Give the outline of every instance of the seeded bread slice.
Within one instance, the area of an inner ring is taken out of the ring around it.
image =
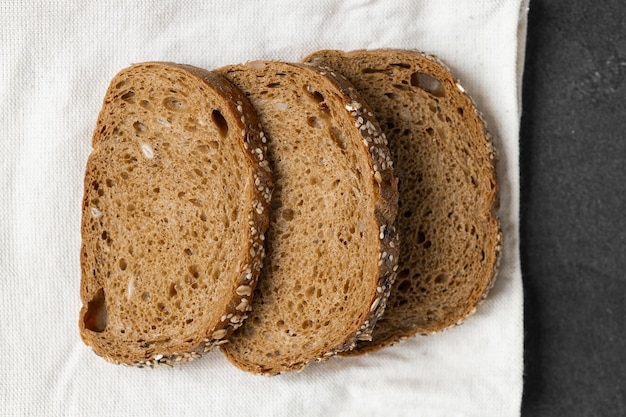
[[[398,277],[392,289],[385,313],[374,331],[372,343],[360,343],[355,352],[371,351],[419,333],[430,333],[440,331],[460,322],[474,311],[494,283],[501,247],[501,232],[497,216],[498,204],[497,182],[495,166],[496,153],[480,113],[460,83],[438,59],[414,51],[394,50],[355,51],[346,53],[339,51],[327,50],[317,52],[305,58],[305,62],[333,68],[348,78],[372,107],[389,141],[389,147],[395,161],[395,172],[399,180],[399,210],[397,226],[401,241]]]
[[[111,362],[140,366],[168,365],[193,359],[224,341],[246,317],[264,253],[263,234],[268,225],[271,179],[260,128],[255,112],[244,95],[221,76],[189,66],[152,62],[132,66],[116,75],[107,91],[92,141],[93,149],[86,166],[82,212],[81,289],[82,306],[79,323],[81,338],[99,355]]]
[[[384,137],[371,113],[347,81],[331,73],[302,65],[277,62],[254,62],[244,65],[230,66],[217,70],[246,93],[258,114],[268,141],[268,152],[275,182],[267,240],[267,254],[255,296],[250,317],[221,349],[233,364],[247,371],[263,374],[274,374],[303,368],[309,361],[324,359],[354,346],[356,339],[370,339],[373,325],[382,313],[397,263],[397,241],[393,224],[397,209],[397,183],[392,174],[392,165]]]

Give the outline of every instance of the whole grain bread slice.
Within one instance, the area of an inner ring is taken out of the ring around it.
[[[356,340],[370,339],[373,325],[382,313],[397,263],[397,240],[393,224],[397,209],[397,183],[392,173],[392,165],[386,142],[372,114],[346,80],[332,73],[297,64],[259,61],[231,66],[217,70],[246,93],[259,116],[268,142],[268,156],[274,175],[275,185],[266,244],[267,254],[254,298],[250,317],[221,348],[230,361],[243,370],[263,374],[274,374],[303,368],[309,361],[325,359],[354,346]]]
[[[244,95],[225,79],[213,73],[185,65],[151,62],[131,66],[115,75],[106,94],[92,141],[93,150],[87,161],[82,210],[81,287],[82,306],[79,322],[81,338],[99,355],[111,362],[139,366],[169,365],[194,358],[226,340],[228,336],[246,317],[264,253],[263,234],[268,224],[268,213],[272,183],[260,127],[255,112]]]
[[[315,52],[303,61],[335,69],[349,79],[373,109],[389,142],[399,183],[399,208],[397,226],[401,241],[398,277],[392,289],[385,313],[375,328],[372,342],[361,342],[353,352],[360,353],[374,350],[419,333],[426,334],[443,330],[460,322],[473,312],[492,286],[496,275],[501,245],[501,232],[497,215],[498,201],[496,170],[496,152],[481,115],[465,90],[444,64],[435,57],[408,50],[364,50],[348,52],[327,50]]]

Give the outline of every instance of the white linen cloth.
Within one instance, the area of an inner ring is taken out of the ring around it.
[[[249,416],[357,416],[500,417],[520,415],[523,365],[523,322],[521,269],[518,251],[519,199],[518,136],[520,113],[520,89],[526,30],[527,0],[443,1],[383,0],[217,1],[139,1],[4,0],[0,9],[0,120],[0,361],[0,414],[10,416]],[[167,60],[209,68],[256,59],[298,60],[318,49],[333,48],[346,50],[379,47],[412,48],[436,54],[448,64],[483,111],[500,153],[501,217],[505,241],[499,278],[482,308],[463,325],[434,336],[413,338],[405,343],[369,355],[312,364],[305,371],[268,378],[247,374],[229,365],[217,350],[194,362],[171,369],[140,370],[106,363],[82,343],[78,334],[80,219],[84,169],[97,116],[109,81],[118,71],[132,63],[150,60]]]

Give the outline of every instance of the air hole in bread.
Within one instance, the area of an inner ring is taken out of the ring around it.
[[[122,94],[120,98],[124,101],[128,103],[134,103],[135,101],[135,95],[134,91],[130,90]]]
[[[411,65],[406,63],[392,63],[389,65],[406,69],[410,69],[411,67]]]
[[[104,289],[100,288],[88,303],[86,312],[83,319],[85,328],[94,332],[100,333],[104,331],[108,323],[108,317]]]
[[[323,121],[320,119],[316,117],[312,116],[307,119],[307,124],[312,127],[316,128],[320,128],[323,127]]]
[[[107,179],[105,183],[106,183],[107,187],[111,188],[112,187],[114,186],[114,181],[111,179]]]
[[[404,280],[398,285],[397,290],[403,293],[407,293],[410,289],[411,285],[411,281],[409,280]]]
[[[318,91],[314,91],[311,86],[311,85],[308,84],[304,86],[305,91],[308,93],[309,97],[313,99],[314,101],[318,103],[322,103],[325,99],[322,93]]]
[[[197,279],[198,278],[200,274],[197,266],[195,265],[191,265],[188,269],[189,273],[195,278]]]
[[[305,294],[306,297],[312,297],[314,295],[315,291],[315,287],[311,286],[306,289]]]
[[[149,101],[147,100],[141,100],[139,103],[140,106],[145,109],[149,109],[151,106]]]
[[[284,209],[282,213],[282,218],[287,221],[289,221],[293,220],[295,212],[291,209]]]
[[[163,302],[159,302],[156,306],[158,310],[164,314],[168,315],[170,314],[170,310],[168,308]]]
[[[404,213],[404,217],[408,218],[412,216],[412,211],[410,210],[406,210]]]
[[[177,288],[176,289],[177,285],[176,283],[170,283],[168,290],[168,294],[170,298],[171,298],[175,297],[178,293]]]
[[[330,133],[333,140],[342,150],[346,150],[348,146],[348,141],[343,131],[335,126],[331,126]]]
[[[267,87],[270,88],[278,88],[282,85],[281,84],[280,82],[275,82],[267,84]]]
[[[435,278],[434,282],[438,284],[441,284],[447,282],[449,277],[445,274],[440,274]]]
[[[203,153],[209,153],[210,149],[208,145],[202,144],[198,145],[196,147],[197,150]]]
[[[417,87],[436,97],[445,97],[445,90],[441,82],[437,79],[425,73],[416,72],[411,75],[410,80],[410,84],[415,87]]]
[[[424,242],[423,246],[425,249],[429,249],[432,245],[432,242],[429,240],[428,240]]]
[[[174,111],[183,111],[187,106],[187,102],[174,97],[168,97],[163,100],[163,106],[169,110]]]
[[[213,122],[216,126],[218,130],[219,135],[223,138],[227,136],[229,129],[228,123],[222,114],[219,110],[216,109],[212,111],[211,116]]]
[[[404,268],[406,269],[402,269],[399,273],[398,271],[397,278],[398,280],[403,279],[408,277],[410,273],[410,271],[408,268]]]
[[[123,258],[122,257],[119,261],[119,268],[123,271],[125,271],[127,268],[127,261]]]
[[[385,73],[391,76],[393,75],[393,70],[391,69],[381,68],[383,69],[373,68],[363,68],[362,71],[363,74],[370,74],[381,73]]]
[[[422,231],[418,231],[417,238],[417,243],[420,244],[424,243],[425,241],[425,233]]]
[[[147,131],[147,126],[142,123],[138,121],[137,121],[133,123],[133,127],[135,131],[138,135],[143,133]]]

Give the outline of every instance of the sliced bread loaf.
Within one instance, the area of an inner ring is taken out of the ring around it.
[[[397,209],[397,185],[385,139],[371,113],[345,79],[308,66],[276,62],[253,62],[243,65],[230,66],[216,70],[245,92],[259,115],[268,143],[268,154],[275,181],[266,246],[267,254],[254,298],[250,317],[221,348],[231,363],[253,373],[272,374],[302,368],[311,360],[327,358],[354,346],[356,339],[370,339],[372,327],[382,313],[397,261],[397,241],[393,224]]]
[[[305,58],[305,62],[334,69],[348,78],[372,107],[389,141],[389,147],[394,159],[395,173],[399,180],[399,209],[397,226],[401,241],[398,277],[392,289],[385,313],[374,330],[372,342],[360,343],[355,352],[371,351],[418,333],[437,332],[458,323],[474,311],[494,282],[501,246],[501,233],[497,216],[498,200],[495,160],[496,153],[480,113],[462,86],[437,58],[412,51],[396,50],[355,51],[347,53],[327,50],[317,52]]]
[[[271,178],[260,127],[255,112],[244,95],[221,76],[189,66],[155,62],[135,65],[116,74],[107,91],[92,142],[93,149],[86,166],[82,212],[81,287],[82,306],[79,323],[81,338],[99,355],[112,362],[140,366],[168,365],[193,359],[223,341],[246,317],[264,253],[263,234],[268,224]]]

